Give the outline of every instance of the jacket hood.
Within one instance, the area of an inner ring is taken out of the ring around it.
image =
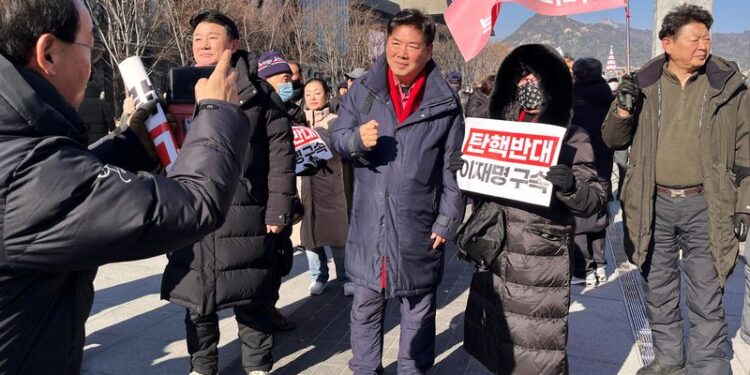
[[[75,110],[46,79],[37,73],[20,66],[15,66],[0,54],[0,134],[32,137],[55,136],[62,136],[71,138],[84,145],[88,142],[87,129]]]
[[[539,114],[537,118],[539,123],[555,125],[566,127],[570,124],[573,105],[572,92],[572,81],[570,73],[564,61],[557,51],[548,46],[536,44],[521,45],[512,51],[502,63],[497,73],[494,88],[490,98],[489,110],[490,118],[502,120],[514,121],[518,118],[521,108],[517,101],[518,83],[526,74],[533,73],[537,78],[543,96]]]

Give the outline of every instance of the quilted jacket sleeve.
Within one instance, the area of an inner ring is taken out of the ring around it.
[[[187,137],[180,154],[168,177],[156,176],[146,173],[133,173],[118,167],[103,163],[92,154],[67,138],[52,137],[40,141],[14,170],[8,192],[4,217],[4,245],[7,256],[6,266],[19,271],[32,270],[52,272],[87,269],[107,263],[145,258],[172,251],[192,243],[219,227],[225,218],[244,163],[245,150],[249,142],[249,131],[246,118],[239,107],[218,101],[202,101],[194,125]]]

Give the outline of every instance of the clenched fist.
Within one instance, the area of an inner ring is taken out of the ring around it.
[[[378,124],[375,120],[371,120],[364,124],[359,127],[359,133],[363,144],[365,148],[370,149],[374,148],[376,146],[378,137]]]

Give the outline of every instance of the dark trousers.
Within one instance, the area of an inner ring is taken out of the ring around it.
[[[593,271],[599,266],[606,266],[606,259],[604,251],[604,241],[606,237],[606,231],[595,233],[583,233],[575,235],[574,240],[576,247],[574,254],[574,275],[578,277],[585,277],[586,271]]]
[[[398,361],[398,374],[423,374],[433,366],[435,355],[435,336],[436,296],[434,291],[422,295],[410,297],[399,297],[401,316]],[[351,344],[353,356],[348,365],[355,375],[383,374],[382,360],[383,344],[383,325],[386,306],[386,300],[382,292],[369,289],[361,286],[357,286],[354,293],[351,314]]]
[[[233,308],[239,329],[239,337],[242,347],[242,366],[246,373],[257,370],[264,371],[270,371],[273,364],[272,350],[273,346],[272,326],[268,311],[268,304],[260,304],[256,306],[242,306]],[[216,313],[202,316],[188,309],[185,320],[186,326],[188,351],[191,357],[191,370],[196,371],[204,375],[214,375],[218,373],[218,346],[220,335],[218,323],[218,317]]]
[[[682,272],[686,288],[687,316],[690,326],[688,338],[687,366],[690,374],[704,374],[721,375],[730,373],[729,345],[727,341],[727,326],[722,302],[723,290],[720,285],[709,243],[707,207],[703,193],[681,198],[675,198],[659,193],[656,198],[655,209],[655,222],[650,257],[644,269],[644,285],[646,310],[652,332],[656,361],[663,364],[677,365],[685,362],[686,357],[684,348],[683,325],[680,307],[680,277]],[[683,252],[681,266],[679,259],[680,248]]]

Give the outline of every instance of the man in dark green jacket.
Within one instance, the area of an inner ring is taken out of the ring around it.
[[[738,252],[738,238],[744,241],[750,219],[750,179],[744,179],[750,172],[750,103],[742,75],[733,64],[710,54],[712,16],[705,9],[692,5],[684,5],[674,9],[665,17],[660,34],[665,53],[646,64],[635,79],[627,77],[618,88],[617,97],[603,125],[603,139],[610,148],[623,150],[631,146],[629,169],[621,187],[624,218],[634,249],[631,259],[641,270],[644,277],[645,303],[654,341],[655,361],[637,374],[726,374],[730,371],[727,329],[722,303],[723,287],[734,267]],[[684,271],[690,326],[688,356],[683,348],[683,326],[680,311],[680,270]]]

